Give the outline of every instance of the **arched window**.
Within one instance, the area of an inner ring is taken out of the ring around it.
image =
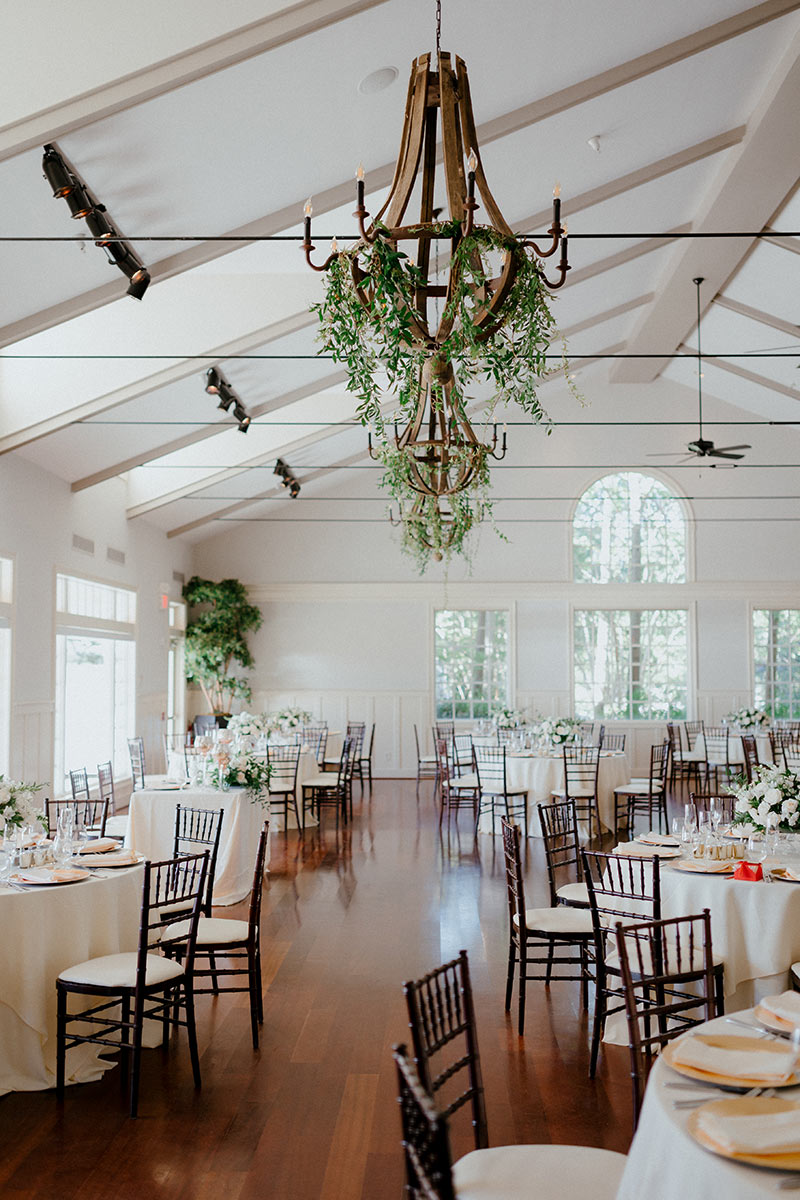
[[[575,581],[602,583],[677,583],[686,581],[686,522],[680,501],[661,480],[638,472],[621,472],[603,477],[588,488],[578,501],[573,520],[573,560]]]

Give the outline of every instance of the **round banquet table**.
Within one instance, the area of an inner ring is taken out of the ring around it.
[[[768,734],[764,733],[755,734],[759,762],[763,764],[769,764],[773,762],[772,748]],[[744,764],[744,751],[741,736],[730,735],[728,745],[728,751],[730,762],[736,764]],[[686,754],[683,761],[696,760],[704,762],[706,757],[705,739],[702,732],[695,741],[691,753]]]
[[[671,1105],[677,1097],[705,1096],[702,1092],[667,1088],[665,1083],[678,1080],[680,1076],[662,1061],[657,1059],[649,1077],[638,1127],[629,1152],[617,1200],[640,1200],[644,1197],[660,1200],[684,1200],[688,1197],[722,1197],[726,1200],[762,1200],[765,1195],[773,1192],[784,1173],[734,1163],[699,1146],[687,1131],[688,1120],[693,1110],[674,1110]],[[724,1018],[718,1018],[697,1029],[746,1035],[746,1031],[726,1023]],[[779,1094],[787,1099],[800,1100],[800,1088],[781,1088]],[[728,1094],[714,1089],[708,1092],[708,1100],[719,1099]]]
[[[783,991],[788,987],[788,969],[793,962],[800,960],[800,884],[788,882],[753,882],[710,875],[682,873],[672,867],[667,860],[662,860],[661,873],[662,914],[665,918],[698,913],[707,907],[711,913],[712,937],[715,954],[724,959],[726,1010],[731,1011],[752,1005],[765,995]]]
[[[507,784],[510,791],[523,790],[528,792],[528,836],[542,837],[537,804],[553,802],[552,792],[564,787],[564,767],[562,754],[537,754],[529,752],[508,752],[506,757],[507,771]],[[627,756],[623,753],[601,751],[598,779],[598,802],[600,821],[605,829],[614,829],[614,789],[628,782],[631,777]],[[482,815],[479,825],[479,832],[492,833],[491,813]],[[581,829],[582,837],[587,830]]]
[[[93,876],[85,882],[45,887],[30,887],[23,892],[0,886],[0,920],[4,932],[0,944],[0,1096],[13,1091],[43,1090],[55,1086],[56,1034],[56,979],[61,971],[88,958],[137,949],[143,875],[142,865]],[[67,1056],[68,1083],[95,1081],[114,1064],[97,1058],[100,1047],[85,1045],[70,1050]]]

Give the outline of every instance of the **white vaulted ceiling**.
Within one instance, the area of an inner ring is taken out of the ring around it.
[[[0,241],[0,453],[18,453],[84,490],[116,474],[127,478],[130,519],[146,518],[175,536],[198,540],[228,522],[277,508],[273,461],[287,455],[309,501],[335,470],[348,495],[375,493],[375,473],[361,471],[366,444],[339,366],[318,356],[310,305],[321,297],[321,278],[306,268],[297,242],[246,239],[300,233],[303,201],[314,195],[316,243],[353,234],[354,168],[365,163],[368,207],[378,209],[397,153],[410,62],[434,40],[432,0],[311,0],[285,7],[264,1],[98,4],[54,11],[48,0],[33,0],[7,22],[0,136],[0,233],[4,239],[61,238],[86,231],[51,194],[41,172],[42,144],[55,139],[147,264],[154,279],[141,304],[125,297],[125,279],[90,242]],[[656,0],[505,1],[443,0],[443,44],[467,62],[485,171],[505,217],[518,231],[546,228],[553,182],[559,178],[570,232],[571,276],[554,307],[581,385],[634,384],[645,422],[659,421],[643,390],[660,376],[686,387],[678,413],[686,429],[654,428],[646,450],[620,426],[612,446],[617,461],[632,464],[694,435],[696,364],[673,355],[696,349],[693,276],[703,275],[704,390],[732,420],[800,421],[799,357],[741,359],[734,354],[799,353],[800,206],[797,113],[800,109],[800,1],[701,0],[696,5],[666,5]],[[593,430],[593,412],[568,404],[556,379],[542,388],[555,418],[585,423],[585,440],[570,441],[585,462],[611,462]],[[204,370],[217,362],[255,418],[244,436],[204,391]],[[752,442],[754,463],[797,454],[791,432],[771,441],[768,427],[711,431],[716,443]],[[398,80],[380,94],[362,95],[359,80],[386,65],[398,68]],[[663,239],[668,232],[745,233],[742,238]],[[593,362],[581,357],[610,351],[639,356]],[[86,29],[103,29],[101,55]],[[563,461],[553,438],[549,461]]]

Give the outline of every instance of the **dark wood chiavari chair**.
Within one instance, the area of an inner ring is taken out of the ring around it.
[[[59,1102],[64,1100],[67,1050],[87,1042],[123,1053],[123,1071],[130,1073],[130,1116],[137,1116],[144,1020],[161,1020],[165,1048],[172,1025],[183,1025],[187,1030],[195,1087],[201,1087],[201,1075],[194,1016],[193,973],[197,927],[204,894],[208,854],[204,853],[160,862],[145,862],[138,949],[133,952],[109,955],[85,961],[62,971],[57,980],[57,1045],[56,1092]],[[165,928],[176,911],[187,911],[187,933],[173,940],[165,936]],[[101,1002],[69,1012],[69,995],[90,996]],[[168,956],[173,949],[181,955],[180,961]]]
[[[589,837],[594,836],[593,826],[596,825],[598,838],[601,834],[597,794],[600,756],[600,746],[582,747],[564,745],[562,749],[564,768],[564,788],[553,791],[553,799],[557,802],[572,800],[575,804],[578,819],[587,822]]]
[[[469,1105],[476,1149],[488,1146],[488,1135],[483,1087],[467,952],[462,949],[457,958],[433,970],[418,980],[407,981],[403,984],[417,1068],[426,1089],[438,1102],[445,1117],[449,1118],[462,1107]]]
[[[301,747],[298,743],[293,745],[267,745],[267,761],[271,768],[269,784],[269,798],[270,808],[283,809],[283,829],[285,833],[288,829],[288,810],[290,803],[294,811],[297,827],[302,825],[297,800],[297,778]]]
[[[584,909],[564,905],[532,909],[526,908],[518,826],[502,818],[502,828],[509,914],[509,942],[505,1010],[510,1012],[515,972],[518,965],[518,1033],[524,1034],[526,983],[542,979],[548,987],[552,980],[581,982],[583,1008],[588,1008],[588,984],[591,978],[591,950],[594,936],[591,914]],[[554,968],[566,968],[566,973],[553,974]]]
[[[206,891],[202,901],[201,910],[206,917],[211,916],[215,875],[224,813],[224,809],[214,810],[200,809],[178,804],[176,806],[173,846],[173,857],[192,856],[204,850],[208,850],[208,864],[205,877]]]
[[[443,738],[437,738],[436,744],[438,780],[441,794],[440,824],[446,810],[449,818],[451,812],[464,808],[470,808],[476,821],[477,817],[480,791],[480,783],[477,774],[460,776],[455,773],[452,761],[451,745]]]
[[[796,774],[800,773],[800,740],[792,737],[782,739],[782,748],[783,762],[787,770]]]
[[[743,769],[742,764],[731,760],[731,732],[729,726],[705,726],[704,731],[705,752],[704,775],[704,790],[711,793],[713,776],[713,791],[719,791],[721,773],[724,782],[728,782]]]
[[[524,836],[528,837],[528,794],[526,789],[512,789],[508,787],[507,764],[507,747],[477,746],[474,751],[475,767],[479,783],[479,803],[476,821],[476,829],[481,816],[487,813],[491,814],[493,836],[495,831],[495,817],[498,804],[502,809],[502,813],[508,821],[522,819]]]
[[[475,770],[475,757],[473,745],[473,739],[471,733],[459,733],[454,735],[450,743],[453,769],[457,776],[472,775]]]
[[[605,751],[624,753],[626,746],[626,733],[604,733],[601,749]]]
[[[69,771],[71,793],[73,800],[79,800],[88,802],[90,795],[90,789],[88,781],[88,776],[86,767]]]
[[[127,814],[115,815],[115,795],[112,762],[108,761],[97,765],[98,789],[99,800],[108,800],[108,814],[105,825],[105,833],[111,836],[125,837],[127,833],[128,819]]]
[[[127,741],[131,766],[133,790],[144,789],[145,785],[145,776],[146,770],[144,745],[142,737],[135,737]]]
[[[552,907],[561,904],[575,907],[587,908],[589,904],[588,891],[582,879],[582,869],[576,811],[574,801],[566,801],[558,804],[538,805],[538,809],[546,859],[551,902]]]
[[[582,1146],[524,1144],[472,1150],[453,1164],[451,1154],[447,1118],[439,1112],[433,1099],[422,1083],[417,1070],[404,1045],[393,1046],[393,1056],[397,1067],[398,1093],[406,1171],[406,1192],[411,1200],[452,1200],[468,1196],[476,1200],[531,1200],[534,1195],[539,1200],[612,1200],[617,1195],[626,1161],[625,1156],[611,1151]]]
[[[620,804],[624,801],[626,835],[630,836],[634,826],[636,814],[647,811],[648,829],[652,829],[653,809],[658,813],[660,830],[663,819],[664,829],[668,829],[666,801],[668,773],[671,755],[669,739],[651,746],[649,776],[642,778],[633,778],[626,784],[620,785],[614,789],[615,802],[614,823],[614,832],[618,834],[620,819]]]
[[[353,762],[353,744],[352,739],[345,737],[338,771],[334,774],[322,772],[302,782],[303,799],[301,818],[303,828],[305,828],[305,814],[308,809],[320,819],[322,809],[326,807],[334,808],[337,826],[340,812],[344,821],[348,820],[348,813],[352,806],[351,794]]]
[[[302,727],[303,742],[307,744],[321,769],[324,769],[324,765],[328,734],[328,724],[324,723],[307,724]]]
[[[93,800],[87,796],[86,798],[73,799],[68,797],[45,800],[45,811],[49,829],[52,835],[57,828],[59,813],[64,810],[71,810],[73,814],[73,827],[76,832],[84,829],[100,836],[105,836],[108,813],[108,801],[97,798]]]
[[[419,784],[421,780],[431,779],[435,781],[434,794],[438,783],[438,765],[436,755],[423,755],[421,751],[418,728],[416,724],[413,724],[417,761],[416,794],[419,799]]]
[[[743,751],[743,767],[745,776],[748,783],[752,781],[756,770],[760,765],[756,739],[754,735],[750,734],[742,734],[741,739]]]
[[[360,777],[363,785],[364,775],[365,771],[370,789],[372,789],[373,775],[373,759],[375,728],[374,721],[372,724],[366,753],[362,750],[359,760],[359,767]]]
[[[687,748],[689,752],[695,751],[697,742],[699,737],[704,734],[704,721],[700,720],[692,721],[687,720],[683,722],[686,735]]]
[[[676,781],[681,782],[685,781],[688,787],[692,787],[692,777],[696,779],[696,785],[699,790],[699,761],[693,757],[691,747],[685,751],[682,742],[680,725],[674,722],[667,722],[667,735],[670,746],[670,768],[669,777],[670,789],[674,788]]]
[[[263,1008],[260,939],[260,926],[263,884],[269,828],[269,821],[263,823],[259,838],[247,920],[201,916],[197,925],[195,966],[193,973],[195,995],[216,994],[223,992],[247,992],[249,996],[252,1044],[255,1050],[259,1044],[259,1027],[263,1022]],[[169,941],[180,938],[188,933],[189,922],[185,920],[168,926],[164,936]],[[247,984],[220,985],[219,979],[247,977]],[[211,979],[211,987],[195,986],[198,979]],[[229,965],[220,968],[216,963],[216,955],[223,957]]]
[[[722,826],[730,824],[733,816],[735,799],[731,794],[711,794],[689,792],[689,803],[694,804],[696,812],[704,811],[710,814],[713,800],[715,810],[720,812]]]
[[[648,1074],[655,1056],[668,1041],[684,1033],[687,1028],[710,1020],[716,1015],[715,990],[715,970],[711,937],[710,910],[704,909],[703,914],[631,925],[615,924],[616,949],[627,1017],[633,1096],[634,1130],[637,1125]]]

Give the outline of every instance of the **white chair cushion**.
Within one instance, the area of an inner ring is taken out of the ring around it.
[[[418,762],[423,763],[432,764],[436,764],[437,760],[435,755],[423,755],[419,757]],[[365,758],[363,761],[367,761]]]
[[[589,905],[589,899],[588,890],[586,884],[582,882],[574,882],[563,885],[557,889],[556,893],[559,898],[572,904],[580,904]]]
[[[118,837],[124,839],[127,834],[128,826],[128,818],[127,814],[116,816],[109,816],[106,822],[105,833],[108,836]]]
[[[631,938],[628,953],[632,972],[636,975],[639,971],[640,959],[639,951],[635,939]],[[652,970],[652,965],[649,942],[642,942],[641,947],[641,965],[645,973],[650,974]],[[619,972],[619,956],[614,939],[613,948],[605,956],[606,967],[614,972]],[[702,946],[698,945],[693,948],[691,970],[702,970],[704,959]],[[668,971],[676,970],[678,966],[677,948],[674,959],[670,953],[673,943],[667,942],[667,961],[664,965]],[[681,966],[685,968],[687,964],[687,947],[683,946],[681,956]],[[713,954],[713,964],[717,966],[722,964],[724,960],[718,954]]]
[[[650,783],[646,780],[631,780],[628,784],[620,786],[614,789],[615,795],[649,795],[650,791]],[[652,789],[653,796],[659,795],[662,790],[660,784],[654,782]]]
[[[619,1153],[588,1147],[560,1145],[512,1145],[473,1151],[457,1161],[453,1167],[454,1190],[458,1200],[588,1200],[615,1200],[627,1158]]]
[[[798,989],[800,989],[800,962],[796,962],[791,965],[790,970],[790,982],[798,985]]]
[[[303,789],[310,788],[329,788],[336,787],[338,783],[338,774],[332,773],[321,774],[308,778],[303,781]]]
[[[88,985],[96,985],[106,988],[135,988],[138,953],[134,951],[103,956],[88,960],[62,971],[59,976],[60,981]],[[181,978],[184,974],[183,967],[175,961],[151,953],[147,956],[146,975],[147,986]]]
[[[593,797],[595,793],[594,788],[588,787],[571,787],[569,791],[570,798],[586,798]],[[564,799],[567,794],[563,788],[552,791],[551,796],[558,797]]]
[[[562,905],[553,907],[529,909],[524,913],[528,931],[539,931],[556,935],[589,934],[593,929],[590,911]],[[514,924],[518,926],[518,919],[515,913]]]
[[[248,922],[243,920],[216,918],[201,917],[198,922],[197,947],[205,945],[230,944],[244,941],[248,938],[249,929]],[[163,937],[167,940],[183,937],[188,933],[189,921],[175,922],[165,930]]]
[[[475,789],[479,787],[479,781],[476,773],[467,773],[462,775],[453,777],[450,784],[451,788],[456,788]]]

